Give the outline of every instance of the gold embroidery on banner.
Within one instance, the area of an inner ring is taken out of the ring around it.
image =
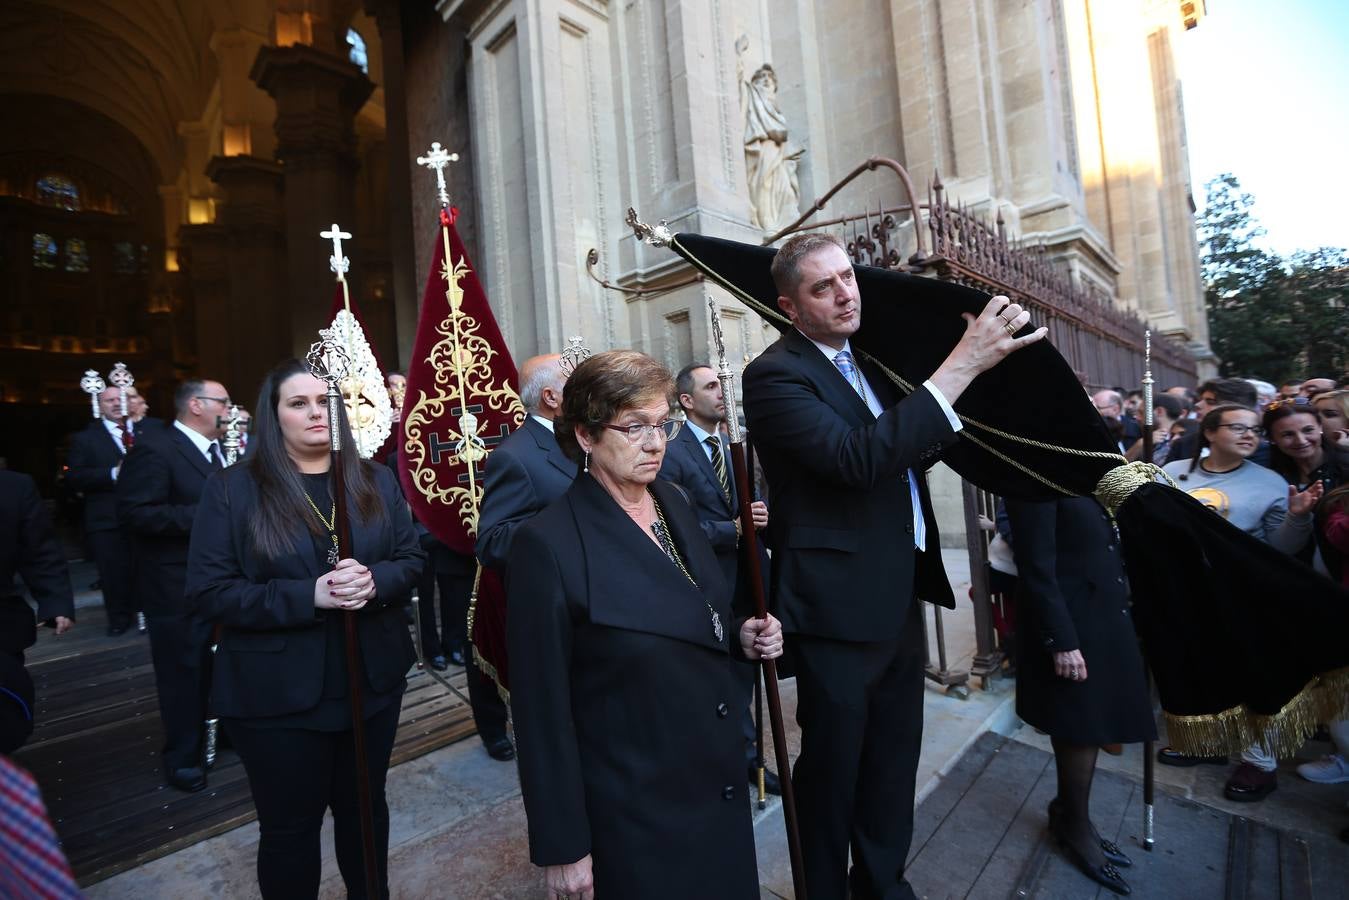
[[[480,435],[482,422],[469,408],[480,405],[482,413],[499,413],[509,415],[515,428],[524,421],[525,412],[515,389],[494,377],[491,361],[498,353],[480,333],[481,323],[463,311],[463,290],[459,283],[470,271],[462,258],[451,265],[447,257],[440,274],[447,284],[446,297],[450,313],[435,327],[441,338],[426,357],[434,372],[434,392],[419,391],[415,402],[404,410],[405,456],[414,486],[428,502],[453,507],[470,535],[476,535],[482,490],[481,478],[473,478],[466,484],[443,482],[436,468],[477,465],[488,455],[489,449]],[[429,436],[425,429],[442,419],[448,430],[445,440],[453,447],[453,453],[434,466],[429,459]],[[446,414],[457,409],[460,415],[454,420]]]

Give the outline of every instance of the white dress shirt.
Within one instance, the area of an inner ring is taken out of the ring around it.
[[[541,416],[530,412],[529,417],[545,427],[551,432],[555,433],[553,420]]]
[[[908,481],[914,520],[914,544],[917,549],[924,550],[926,543],[926,525],[922,510],[917,478],[913,470],[908,469]],[[857,358],[853,355],[853,363],[861,388],[858,392],[873,415],[879,418],[884,410],[869,383]],[[935,384],[928,380],[922,384],[932,395],[945,415],[953,430],[959,432],[963,426],[953,408]],[[851,356],[850,341],[846,341],[842,349],[836,349],[802,334],[825,355],[832,367],[842,375],[834,359],[839,353],[848,352]],[[856,391],[858,386],[851,385]]]
[[[214,465],[216,458],[212,453],[212,447],[216,446],[216,442],[207,438],[185,425],[179,420],[175,419],[173,423],[174,427],[187,436],[208,461]],[[220,458],[223,466],[223,454]]]

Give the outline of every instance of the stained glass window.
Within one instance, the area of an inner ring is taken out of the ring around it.
[[[368,57],[366,44],[363,38],[355,29],[349,28],[346,39],[349,47],[349,60],[360,67],[362,71],[368,73]]]
[[[65,243],[65,271],[83,273],[89,271],[89,257],[87,243],[81,238],[68,238]]]
[[[51,174],[38,179],[36,183],[38,201],[43,205],[74,211],[81,209],[79,189],[71,180],[61,175]]]
[[[55,269],[57,257],[57,243],[51,235],[43,233],[35,233],[33,237],[33,266],[42,269]]]
[[[118,274],[133,274],[137,271],[138,265],[137,251],[133,243],[124,241],[113,244],[113,271]]]

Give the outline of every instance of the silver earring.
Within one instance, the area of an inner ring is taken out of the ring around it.
[[[590,451],[586,449],[584,457],[584,467],[583,472],[588,473],[589,471]]]

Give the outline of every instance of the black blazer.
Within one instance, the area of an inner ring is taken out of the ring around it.
[[[487,459],[475,554],[484,565],[499,569],[505,566],[513,536],[518,527],[566,492],[577,474],[578,466],[563,453],[551,431],[528,415],[523,424],[492,451]]]
[[[191,530],[203,489],[214,469],[194,443],[175,426],[151,431],[145,430],[125,458],[116,488],[119,520],[130,534],[137,561],[137,588],[146,614],[159,616],[191,612],[185,603],[184,585]]]
[[[0,471],[0,649],[19,653],[35,640],[33,612],[13,579],[19,575],[38,606],[37,621],[48,621],[58,616],[74,619],[74,599],[66,560],[35,482],[30,476],[16,472]]]
[[[744,379],[745,409],[757,452],[769,480],[774,505],[768,531],[773,557],[771,589],[775,610],[786,631],[848,641],[886,640],[899,636],[913,595],[954,609],[954,599],[941,561],[939,536],[923,471],[958,439],[936,399],[923,387],[903,399],[878,369],[858,361],[885,412],[876,419],[862,399],[817,347],[793,328],[746,367]],[[912,467],[919,478],[919,495],[926,526],[926,552],[918,554],[913,545],[913,513],[907,473]]]
[[[84,525],[86,532],[116,530],[119,525],[116,506],[115,482],[110,471],[123,462],[124,456],[122,449],[107,430],[103,419],[91,422],[72,437],[67,463],[66,480],[70,487],[84,495]]]
[[[202,617],[225,626],[214,662],[212,704],[220,716],[245,718],[275,716],[312,709],[322,694],[327,630],[313,600],[316,580],[322,575],[310,532],[299,522],[293,530],[294,551],[273,559],[261,556],[254,548],[251,523],[257,504],[257,487],[247,464],[232,466],[209,478],[193,521],[186,582],[187,599]],[[421,571],[423,559],[407,506],[390,472],[382,466],[370,465],[387,514],[369,525],[352,518],[353,557],[368,566],[374,574],[377,596],[356,615],[361,657],[368,685],[380,694],[398,688],[416,655],[401,611]]]
[[[513,716],[532,861],[537,865],[566,864],[592,852],[597,897],[687,898],[758,897],[757,878],[739,716],[729,714],[738,692],[731,674],[728,644],[738,640],[719,566],[690,509],[674,487],[658,480],[652,484],[696,588],[590,476],[580,475],[570,490],[515,533],[507,572],[509,649]],[[708,604],[720,614],[726,639],[714,639]]]

